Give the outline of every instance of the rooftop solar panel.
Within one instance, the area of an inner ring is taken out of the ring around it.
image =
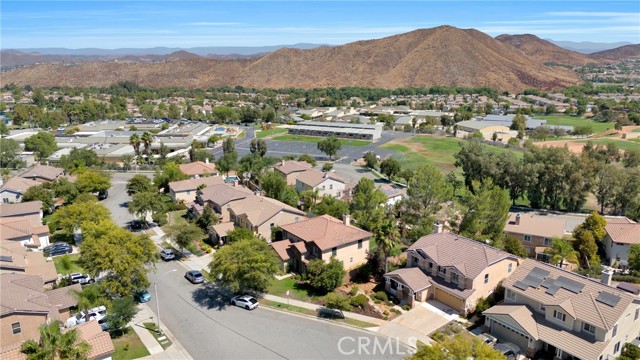
[[[596,301],[600,302],[612,307],[615,307],[621,299],[622,298],[614,294],[604,291],[603,291],[596,297]]]
[[[556,284],[558,284],[563,288],[574,293],[580,293],[583,288],[584,288],[584,284],[581,283],[570,279],[563,276],[559,276],[556,280]]]
[[[535,267],[535,268],[531,270],[529,274],[532,275],[533,275],[539,278],[543,278],[549,275],[550,273],[549,271],[542,269],[538,267]]]
[[[554,282],[553,284],[549,286],[545,293],[553,296],[560,288],[560,286]]]
[[[521,281],[516,281],[514,284],[515,287],[521,289],[521,290],[525,290],[527,289],[529,285]]]
[[[7,262],[12,262],[12,256],[9,256],[3,255],[1,256],[0,257],[0,261]]]

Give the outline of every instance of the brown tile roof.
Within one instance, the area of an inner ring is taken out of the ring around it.
[[[412,267],[410,268],[403,268],[384,274],[384,276],[388,276],[396,278],[400,280],[404,284],[411,290],[415,292],[422,290],[431,286],[430,278],[424,271],[417,267]]]
[[[309,169],[296,176],[296,179],[309,186],[313,188],[317,186],[323,182],[327,179],[331,179],[339,182],[346,183],[343,179],[334,174],[330,172],[324,172],[314,169]]]
[[[221,223],[211,226],[211,229],[219,236],[226,236],[230,231],[234,230],[235,227],[233,222],[221,222]]]
[[[254,226],[259,226],[271,219],[279,213],[283,211],[304,216],[304,212],[279,201],[263,196],[249,195],[243,199],[236,202],[232,205],[231,209],[236,216],[246,216],[250,223]]]
[[[538,331],[538,326],[534,315],[526,306],[516,305],[496,305],[483,312],[484,315],[496,315],[499,319],[505,317],[509,317],[516,323],[520,325],[522,329],[528,333],[532,338],[537,339],[539,338]]]
[[[368,238],[373,235],[371,233],[355,227],[346,225],[341,221],[329,215],[328,214],[281,226],[283,230],[301,239],[306,242],[314,242],[322,251],[344,245]]]
[[[0,316],[2,316],[17,312],[30,312],[47,314],[51,309],[44,294],[42,277],[38,276],[33,276],[18,274],[0,274],[0,288],[2,295],[0,298]]]
[[[307,253],[307,249],[305,243],[303,242],[295,242],[294,244],[293,242],[293,247],[301,254],[303,255]]]
[[[280,164],[274,166],[274,168],[286,175],[296,172],[301,172],[312,168],[311,164],[304,161],[283,160]]]
[[[281,260],[282,261],[288,261],[290,258],[289,249],[292,244],[291,240],[286,239],[285,240],[272,242],[271,244],[270,244],[272,248],[277,254]]]
[[[516,213],[510,213],[509,218],[504,228],[504,231],[509,233],[524,234],[542,237],[562,237],[565,233],[565,221],[559,218],[555,217],[537,215],[520,213],[520,223],[516,225]]]
[[[0,189],[5,190],[9,190],[17,193],[24,194],[30,188],[34,186],[40,185],[40,183],[34,180],[19,177],[15,176],[6,181]]]
[[[605,219],[607,224],[621,224],[619,223],[626,224],[635,224],[636,222],[626,217],[622,217],[606,216]]]
[[[33,238],[34,235],[36,240],[39,242],[38,235],[49,235],[49,229],[46,225],[36,224],[32,221],[28,219],[16,217],[10,217],[8,218],[0,218],[0,240],[6,240],[21,239],[26,237]]]
[[[214,163],[207,163],[200,161],[190,163],[184,164],[179,165],[180,170],[185,174],[189,176],[202,175],[214,175],[219,174]]]
[[[73,328],[79,331],[79,338],[85,341],[90,345],[91,349],[89,354],[89,358],[98,358],[113,353],[115,350],[113,343],[108,333],[102,330],[96,319],[77,326]]]
[[[12,204],[6,204],[4,203],[0,204],[0,217],[9,217],[36,213],[39,214],[42,208],[42,201],[31,201],[29,202],[24,202]]]
[[[606,232],[613,241],[617,243],[632,244],[640,244],[640,224],[634,223],[608,223],[605,227]]]
[[[13,273],[20,272],[29,275],[40,275],[45,283],[54,282],[57,278],[57,273],[53,262],[47,262],[42,253],[38,252],[29,251],[18,242],[10,241],[0,241],[0,254],[11,259],[10,261],[6,261],[0,260],[0,273]]]
[[[203,185],[208,186],[224,184],[224,178],[217,176],[208,176],[210,177],[205,177],[183,180],[169,183],[169,188],[175,192],[180,192],[189,190],[193,191],[197,190],[199,186]]]
[[[511,276],[505,279],[503,285],[520,296],[528,297],[542,304],[558,305],[566,309],[572,308],[576,318],[601,328],[609,330],[617,322],[634,298],[631,294],[627,293],[577,274],[557,267],[530,259],[525,259]],[[547,288],[540,286],[535,288],[530,286],[523,290],[513,286],[517,281],[521,281],[535,268],[549,272],[545,279],[557,280],[561,276],[577,282],[583,286],[580,292],[576,294],[564,288],[560,288],[552,295],[547,292]],[[607,292],[620,297],[620,301],[614,306],[610,306],[595,300],[601,292]]]
[[[497,262],[507,258],[519,259],[513,255],[493,247],[486,245],[481,242],[466,238],[462,236],[451,233],[440,233],[423,236],[419,239],[406,250],[408,252],[420,257],[424,258],[423,254],[427,256],[440,266],[447,267],[454,267],[463,275],[467,278],[474,279],[488,267]]]
[[[75,292],[81,292],[82,288],[80,284],[76,284],[64,287],[47,291],[45,293],[48,298],[51,305],[56,307],[59,310],[67,309],[77,305],[77,300],[75,296]]]
[[[252,194],[254,194],[250,190],[242,186],[232,186],[225,184],[219,184],[210,186],[201,190],[200,198],[205,202],[210,201],[220,206],[225,205],[231,201],[236,200],[243,199]]]
[[[37,178],[41,178],[47,181],[52,181],[64,174],[64,169],[45,165],[37,165],[32,168],[26,171],[19,176],[25,178],[30,178],[34,179]]]

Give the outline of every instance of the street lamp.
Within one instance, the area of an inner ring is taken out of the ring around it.
[[[161,334],[162,332],[160,325],[160,314],[159,301],[157,289],[157,281],[162,277],[172,272],[174,272],[178,270],[176,269],[172,269],[159,276],[154,283],[154,288],[156,301],[157,313],[157,325],[158,333]]]

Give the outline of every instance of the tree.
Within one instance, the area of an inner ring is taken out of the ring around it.
[[[215,135],[211,135],[207,140],[206,144],[208,148],[209,145],[213,145],[215,146],[217,142],[221,140],[220,136]]]
[[[156,173],[154,177],[154,184],[158,189],[162,189],[165,193],[169,193],[169,183],[176,181],[185,180],[189,177],[181,171],[177,164],[171,162],[163,165],[162,170],[156,170]]]
[[[301,192],[299,197],[301,202],[302,202],[307,210],[309,210],[314,209],[320,197],[318,188],[314,189],[308,189]]]
[[[262,139],[259,139],[255,138],[251,140],[250,145],[250,152],[253,154],[257,154],[262,157],[266,154],[267,150],[267,146],[266,142]]]
[[[327,172],[332,170],[333,168],[333,163],[329,162],[325,162],[322,167],[322,171]]]
[[[371,169],[375,169],[378,163],[378,160],[376,156],[373,152],[369,151],[363,157],[366,163],[366,166]]]
[[[598,248],[595,237],[591,231],[585,229],[581,229],[575,228],[573,234],[575,239],[573,244],[575,249],[578,251],[580,257],[581,263],[584,267],[590,267],[591,263],[599,262],[599,258],[597,252]]]
[[[386,217],[384,205],[387,201],[387,196],[380,190],[376,188],[373,180],[364,177],[359,180],[354,189],[353,198],[351,205],[351,212],[356,220],[357,224],[362,228],[369,231],[374,230],[382,221]]]
[[[315,167],[317,163],[317,161],[313,157],[308,154],[301,154],[298,158],[297,160],[300,161],[304,161],[308,163],[313,167]]]
[[[378,270],[381,271],[387,272],[387,260],[394,248],[399,244],[400,234],[394,219],[386,219],[375,229],[373,237],[376,245],[376,253],[378,260]]]
[[[152,215],[162,212],[164,209],[164,204],[161,198],[156,191],[147,191],[145,192],[141,192],[133,194],[132,200],[128,204],[128,209],[129,213],[136,215],[141,221],[145,222],[146,217],[150,212]]]
[[[54,198],[60,198],[64,199],[64,203],[67,204],[74,202],[79,194],[78,190],[75,184],[70,182],[65,178],[60,178],[55,181],[49,184],[49,188],[53,191]]]
[[[210,226],[217,224],[219,222],[219,218],[213,209],[207,204],[205,204],[203,210],[202,214],[196,219],[196,223],[203,231],[207,232]]]
[[[387,176],[388,179],[391,180],[399,173],[400,173],[401,169],[400,163],[396,160],[390,157],[385,159],[380,163],[380,171],[383,175]]]
[[[59,359],[72,360],[84,360],[88,358],[91,347],[86,341],[81,340],[78,330],[74,329],[63,331],[61,330],[63,325],[59,320],[55,320],[50,323],[40,325],[38,341],[31,339],[28,340],[21,345],[21,353],[26,355],[27,360],[55,360]]]
[[[85,171],[78,176],[76,182],[75,181],[76,186],[80,192],[94,193],[108,190],[111,185],[109,175],[106,173],[102,173],[91,171]]]
[[[624,153],[622,160],[624,167],[629,168],[637,167],[640,166],[640,150],[636,149],[627,149]]]
[[[257,292],[265,292],[270,284],[273,277],[279,270],[279,262],[275,253],[265,241],[252,237],[254,238],[240,240],[225,246],[216,252],[216,256],[209,266],[210,273],[216,275],[220,275],[220,283],[235,293],[238,293],[249,290]]]
[[[228,137],[223,140],[223,153],[226,155],[232,153],[236,153],[235,144],[234,140],[232,138]]]
[[[249,240],[254,238],[255,234],[251,230],[244,228],[238,227],[233,230],[227,233],[227,243],[229,244],[237,242],[243,240]]]
[[[513,237],[509,236],[508,235],[504,241],[504,243],[503,250],[519,257],[521,257],[526,258],[528,255],[527,251],[519,240]]]
[[[574,229],[574,237],[578,237],[575,235],[579,232],[584,230],[590,232],[595,240],[598,241],[602,240],[606,234],[605,225],[606,227],[606,220],[600,215],[594,211],[586,218],[584,222]]]
[[[630,268],[636,271],[640,271],[640,244],[634,244],[630,246],[628,253],[628,264]]]
[[[496,241],[501,237],[504,225],[508,217],[508,213],[510,206],[510,201],[506,191],[496,185],[489,179],[482,183],[474,182],[473,191],[476,194],[470,193],[464,198],[463,202],[467,209],[460,224],[460,233],[468,237],[483,241],[490,238]]]
[[[148,132],[144,132],[140,139],[144,147],[146,156],[147,156],[147,163],[150,163],[151,158],[150,153],[151,144],[153,143],[153,136],[152,134]]]
[[[157,256],[157,249],[154,243],[147,234],[134,234],[120,227],[107,218],[96,223],[84,222],[82,226],[83,241],[80,246],[80,263],[87,272],[94,277],[101,275],[103,288],[114,296],[127,296],[140,289],[146,288],[150,285],[147,275],[148,267],[155,263]]]
[[[11,168],[15,167],[20,164],[18,157],[18,155],[21,151],[19,144],[13,139],[0,138],[0,168]]]
[[[464,360],[468,359],[491,360],[502,360],[506,358],[498,351],[474,337],[467,337],[457,334],[452,338],[436,342],[428,346],[423,346],[419,347],[418,351],[409,358],[411,360]]]
[[[317,143],[317,149],[329,156],[329,160],[332,160],[333,158],[341,148],[342,144],[338,138],[334,136],[331,136]]]
[[[153,184],[151,179],[144,175],[138,174],[128,180],[126,187],[128,195],[132,195],[143,192],[152,192],[157,191]]]
[[[319,216],[327,214],[334,217],[339,219],[343,217],[344,215],[349,213],[349,203],[345,201],[339,200],[332,196],[323,196],[321,200],[316,205],[313,209],[314,216]]]
[[[109,330],[112,332],[117,332],[122,333],[121,329],[123,329],[135,316],[138,312],[137,304],[131,295],[114,299],[111,303],[111,309],[105,320],[109,326]]]
[[[350,300],[348,296],[340,293],[333,292],[328,294],[324,297],[325,307],[329,309],[333,309],[337,310],[341,312],[351,310]]]
[[[300,199],[298,194],[294,186],[286,186],[284,190],[280,195],[281,196],[277,199],[280,201],[288,205],[293,207],[297,207],[300,203]]]
[[[90,149],[83,149],[73,148],[68,155],[62,155],[59,162],[59,165],[69,172],[72,172],[79,168],[88,167],[92,167],[96,165],[100,164],[100,160],[97,155],[95,151]]]
[[[77,301],[77,308],[80,310],[86,310],[98,306],[104,305],[110,301],[107,294],[105,293],[100,284],[91,284],[82,287],[80,291],[73,291],[73,295]]]
[[[333,256],[328,263],[321,259],[314,259],[309,262],[306,268],[306,275],[310,285],[318,290],[326,293],[332,291],[339,286],[342,285],[342,281],[346,273],[341,262],[336,259]]]
[[[135,133],[130,136],[129,143],[134,149],[136,156],[139,156],[140,154],[140,150],[141,140],[140,136],[136,133]]]
[[[47,158],[57,150],[57,145],[55,141],[55,137],[48,133],[40,132],[25,139],[24,143],[25,147],[25,150],[34,152],[36,160],[41,161],[45,160]]]
[[[279,199],[287,187],[287,183],[285,178],[279,174],[274,172],[270,172],[260,178],[260,185],[262,189],[266,194],[269,198]]]
[[[526,128],[526,118],[525,116],[521,114],[516,114],[512,120],[512,125],[511,123],[510,129],[513,130],[520,132],[525,130]]]
[[[551,240],[551,247],[545,249],[545,253],[552,255],[551,259],[551,263],[555,265],[558,264],[562,268],[565,261],[570,262],[575,264],[578,263],[578,252],[574,250],[572,244],[562,239],[553,237]]]
[[[36,201],[42,201],[42,212],[48,213],[52,211],[55,204],[54,193],[43,185],[37,185],[29,188],[23,195],[22,200],[23,202]]]
[[[49,223],[50,228],[55,229],[61,229],[68,234],[73,234],[75,230],[80,229],[83,224],[89,222],[87,223],[98,224],[102,219],[111,219],[111,214],[106,207],[93,201],[81,201],[80,197],[78,197],[75,203],[61,207],[52,216]]]
[[[204,235],[202,229],[196,225],[189,223],[184,224],[175,224],[169,227],[165,235],[166,238],[170,239],[177,244],[180,248],[181,252],[184,252],[184,248],[188,248],[195,244],[198,241],[202,239]]]

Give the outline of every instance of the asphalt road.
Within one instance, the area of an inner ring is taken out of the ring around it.
[[[187,350],[194,359],[384,359],[401,359],[407,355],[408,348],[390,339],[368,332],[305,317],[293,315],[260,307],[253,311],[249,311],[228,305],[228,298],[223,296],[211,285],[193,285],[184,278],[185,269],[178,262],[158,263],[156,274],[150,274],[150,281],[158,281],[157,286],[158,296],[160,300],[161,321]],[[156,298],[152,287],[149,291],[152,295],[151,308],[156,312]],[[178,271],[166,273],[172,269]]]
[[[134,219],[134,216],[128,212],[127,204],[131,199],[126,190],[127,181],[137,173],[134,171],[124,173],[118,172],[112,172],[111,182],[111,186],[109,190],[109,195],[106,200],[101,201],[101,204],[108,208],[112,215],[112,217],[115,223],[122,227],[128,226],[130,221]],[[152,177],[153,173],[139,173]]]

